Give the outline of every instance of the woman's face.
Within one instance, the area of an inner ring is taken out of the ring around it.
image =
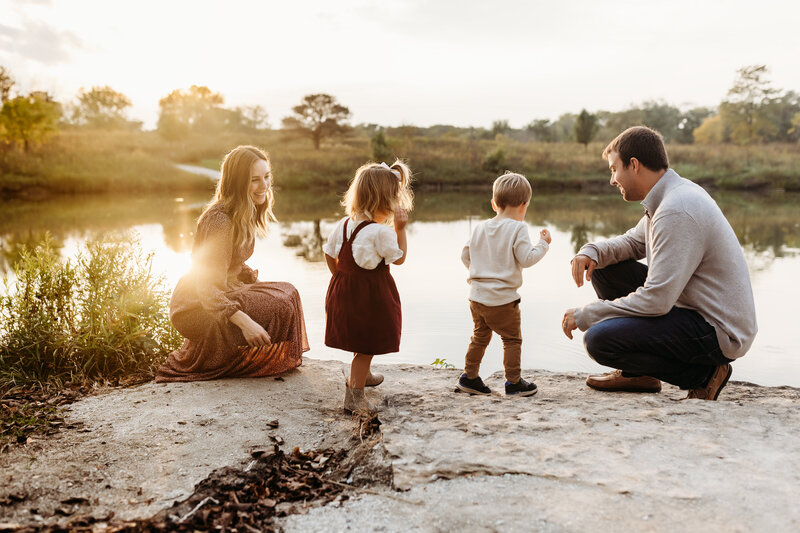
[[[253,164],[251,168],[251,174],[249,192],[251,199],[255,205],[262,205],[266,201],[268,192],[271,186],[271,170],[268,162],[258,158]]]

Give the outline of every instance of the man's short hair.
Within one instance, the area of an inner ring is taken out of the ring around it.
[[[613,152],[618,153],[625,169],[629,166],[631,158],[635,158],[644,166],[651,170],[665,170],[669,168],[669,161],[662,136],[656,131],[644,126],[636,126],[627,129],[619,135],[604,149],[602,156],[605,160]]]
[[[503,209],[507,207],[516,207],[529,202],[532,192],[529,181],[522,174],[507,172],[496,179],[493,184],[493,199],[498,208]]]

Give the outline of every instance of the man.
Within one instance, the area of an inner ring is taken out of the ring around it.
[[[619,188],[625,201],[640,201],[645,212],[638,224],[623,235],[604,241],[585,245],[571,261],[572,275],[579,288],[585,280],[591,282],[600,300],[564,313],[562,330],[571,340],[574,329],[585,331],[584,342],[588,354],[599,363],[617,369],[605,374],[588,376],[587,385],[599,391],[659,392],[663,380],[689,391],[687,398],[716,400],[733,372],[730,363],[748,352],[757,331],[754,304],[748,270],[742,250],[730,225],[713,199],[699,186],[683,178],[670,168],[665,146],[660,135],[647,127],[633,127],[624,131],[606,147],[603,153],[611,171],[611,184]],[[636,260],[647,258],[647,266]]]

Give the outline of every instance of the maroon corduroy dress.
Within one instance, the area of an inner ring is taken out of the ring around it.
[[[360,222],[348,240],[347,231],[348,218],[343,225],[343,241],[338,258],[337,269],[330,282],[326,297],[326,329],[325,342],[327,346],[352,352],[373,355],[397,352],[399,348],[402,318],[400,298],[388,265],[383,260],[373,270],[362,268],[355,262],[352,251],[352,244],[361,229],[374,222],[370,221]]]

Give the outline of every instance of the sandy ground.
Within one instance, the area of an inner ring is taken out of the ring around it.
[[[382,488],[379,495],[364,494],[342,504],[311,509],[308,514],[289,517],[281,522],[286,531],[440,531],[466,528],[477,531],[581,531],[592,529],[663,531],[800,531],[800,390],[730,383],[718,402],[678,401],[686,394],[668,385],[661,394],[598,393],[584,386],[585,375],[525,371],[541,387],[538,395],[527,399],[502,397],[502,376],[494,375],[485,381],[498,392],[486,398],[452,393],[458,372],[406,365],[381,367],[387,382],[369,395],[381,404],[382,452],[393,469],[395,490]],[[0,506],[0,521],[22,524],[67,521],[56,510],[106,516],[113,510],[119,518],[146,517],[191,493],[194,485],[218,467],[243,464],[250,449],[271,444],[270,436],[281,436],[286,450],[353,446],[355,421],[339,412],[343,391],[340,362],[307,359],[302,367],[278,380],[270,378],[167,385],[150,383],[135,388],[112,390],[71,405],[66,421],[76,427],[1,455],[0,502],[12,494],[25,496],[23,502]],[[70,498],[85,498],[87,503],[61,503]]]

